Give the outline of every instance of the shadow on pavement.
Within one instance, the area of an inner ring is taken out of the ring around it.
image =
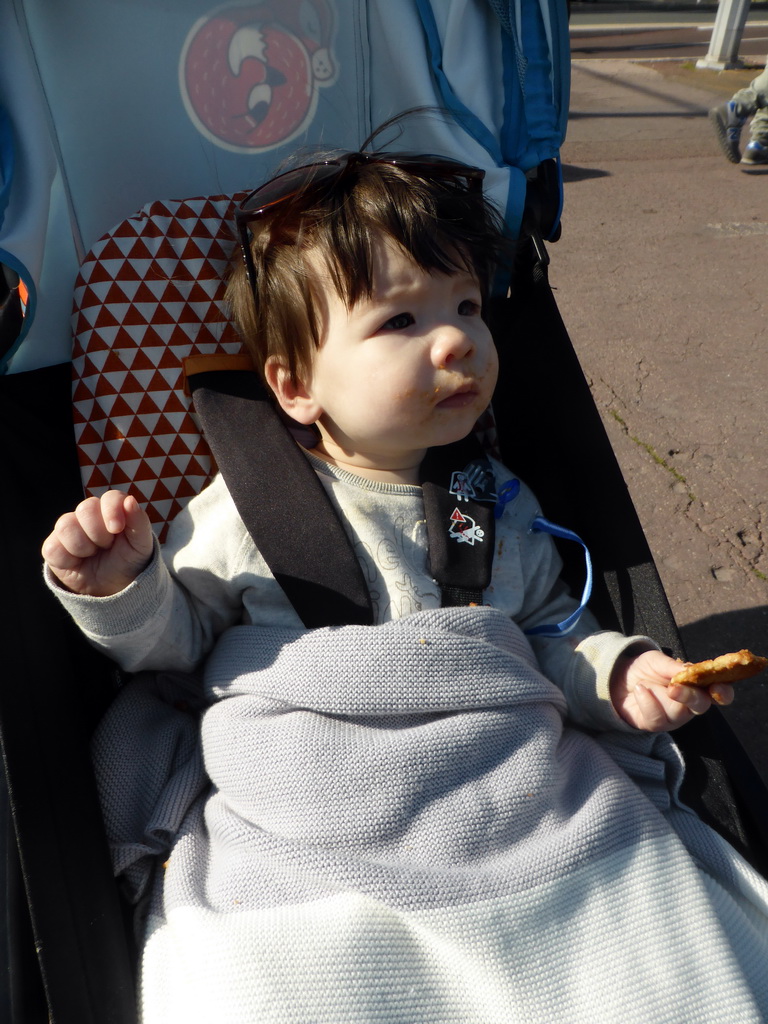
[[[651,109],[643,111],[626,111],[626,110],[585,113],[575,112],[569,113],[569,121],[576,121],[582,119],[596,120],[605,119],[627,120],[648,119],[682,119],[689,120],[693,118],[706,118],[707,110],[703,108],[693,110],[671,111],[659,111]]]
[[[599,168],[587,168],[581,167],[571,164],[563,164],[562,169],[562,176],[565,183],[604,177],[610,176],[610,172]]]
[[[665,117],[676,116],[690,116],[702,113],[702,106],[697,100],[677,95],[658,87],[652,87],[645,82],[641,83],[635,78],[631,81],[618,79],[613,70],[604,70],[579,62],[578,67],[580,73],[596,82],[608,85],[615,99],[619,94],[619,90],[655,101],[660,105],[651,108],[648,115]],[[580,111],[571,109],[569,118],[579,117]],[[626,116],[627,110],[621,109],[616,111],[616,116]],[[600,116],[599,112],[591,111],[584,116]],[[634,116],[644,116],[642,111]]]
[[[768,656],[768,605],[715,614],[680,627],[680,633],[689,657],[695,660],[710,658],[729,651],[750,648],[754,653]]]
[[[680,627],[680,632],[689,660],[701,660],[711,658],[723,653],[748,648],[756,654],[768,656],[768,605],[712,615]],[[763,673],[753,679],[737,684],[734,704],[723,712],[729,724],[737,734],[761,776],[768,781],[768,746],[765,741],[766,725],[768,721],[768,673]]]

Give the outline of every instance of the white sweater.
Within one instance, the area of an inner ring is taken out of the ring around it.
[[[300,626],[301,622],[252,541],[220,475],[177,516],[160,556],[159,546],[149,566],[128,588],[113,597],[95,598],[68,593],[46,572],[47,582],[93,645],[106,651],[124,670],[157,669],[191,670],[199,664],[226,628],[237,623]],[[376,624],[440,606],[440,589],[429,574],[426,524],[421,487],[379,483],[352,474],[309,456],[345,527],[361,565],[371,596]],[[564,620],[577,606],[559,579],[561,562],[550,536],[529,530],[534,519],[541,514],[534,495],[524,485],[497,522],[492,581],[484,595],[484,603],[507,613],[523,630]],[[568,635],[558,638],[530,637],[543,672],[564,691],[572,720],[598,730],[628,728],[612,708],[609,697],[610,676],[617,658],[631,646],[655,647],[649,639],[602,631],[587,611]],[[495,462],[497,485],[509,480],[511,473]]]

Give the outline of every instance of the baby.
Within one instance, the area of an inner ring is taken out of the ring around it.
[[[491,401],[497,377],[497,353],[483,315],[493,276],[506,249],[500,223],[483,195],[479,170],[433,158],[352,155],[288,172],[250,195],[238,213],[246,259],[235,271],[229,291],[236,322],[275,400],[292,421],[317,429],[317,443],[307,455],[340,513],[364,568],[379,622],[440,604],[440,594],[429,572],[419,473],[426,450],[464,438]],[[161,558],[154,548],[149,520],[133,498],[115,490],[87,500],[59,521],[43,548],[49,579],[59,581],[58,594],[89,637],[128,670],[195,667],[229,624],[294,622],[291,609],[248,536],[220,477],[181,514]],[[532,640],[551,677],[565,692],[573,719],[597,728],[621,724],[652,730],[673,729],[711,706],[706,690],[667,685],[680,666],[644,641],[602,633],[586,613],[565,638]],[[559,563],[549,536],[528,534],[537,508],[526,488],[496,526],[502,538],[485,602],[510,614],[526,630],[565,617],[574,608],[557,579]],[[721,703],[732,700],[731,687],[720,688]],[[511,475],[496,465],[497,486]]]

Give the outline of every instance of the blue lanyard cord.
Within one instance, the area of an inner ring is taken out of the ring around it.
[[[542,636],[556,638],[564,636],[570,632],[576,625],[586,607],[591,595],[593,580],[593,572],[591,559],[589,551],[585,543],[575,532],[552,523],[543,517],[539,516],[532,521],[530,531],[547,533],[555,537],[576,542],[584,548],[586,568],[586,578],[580,604],[574,612],[561,622],[553,624],[544,624],[525,630],[525,634],[531,636]]]

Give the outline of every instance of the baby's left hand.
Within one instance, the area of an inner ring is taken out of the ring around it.
[[[624,721],[636,728],[652,732],[673,730],[689,722],[693,716],[702,714],[710,708],[713,702],[711,692],[716,693],[718,704],[727,705],[733,701],[733,687],[728,684],[714,684],[711,688],[675,685],[669,686],[670,679],[682,669],[681,663],[658,651],[653,650],[620,659],[615,668],[611,682],[611,695],[613,706]]]

